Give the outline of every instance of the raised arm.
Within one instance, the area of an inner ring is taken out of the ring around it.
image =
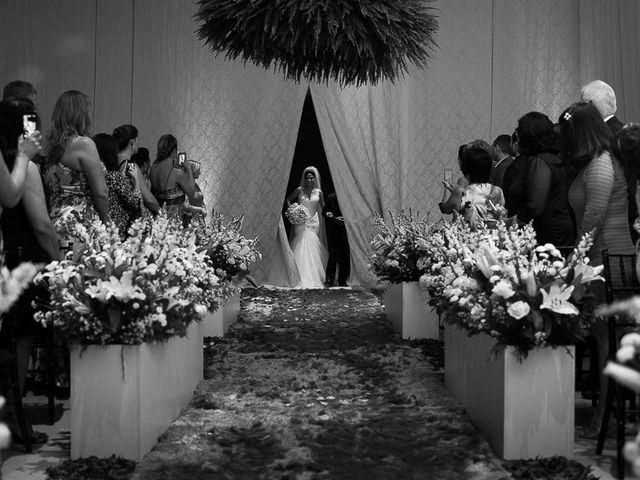
[[[29,162],[27,170],[23,203],[27,217],[39,244],[47,254],[51,260],[59,260],[61,257],[58,238],[48,213],[45,197],[39,170],[35,163]]]
[[[92,139],[85,137],[78,137],[72,144],[73,151],[72,152],[79,160],[80,165],[85,174],[97,212],[103,223],[107,224],[110,220],[108,212],[108,192],[103,168],[95,144]]]
[[[604,221],[606,215],[613,190],[615,175],[611,158],[609,152],[604,152],[592,160],[586,168],[585,177],[586,202],[581,224],[579,227],[578,238],[580,238],[586,233],[595,229],[594,237],[598,235],[600,227]]]
[[[137,180],[138,188],[140,192],[144,204],[154,215],[158,214],[160,208],[156,198],[151,192],[147,184],[144,180],[142,173],[139,168],[134,168],[135,176]]]
[[[27,168],[30,159],[41,151],[40,142],[40,132],[35,132],[26,138],[22,136],[18,139],[18,151],[13,168],[10,172],[0,152],[0,204],[10,208],[15,206],[23,196],[25,184]]]
[[[446,192],[449,191],[446,187],[443,195],[443,199],[440,205],[441,207],[441,212],[447,214],[453,213],[453,211],[459,211],[462,207],[461,202],[462,204],[463,191],[460,186],[456,186],[451,189],[448,198]]]

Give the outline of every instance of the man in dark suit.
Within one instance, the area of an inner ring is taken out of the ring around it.
[[[336,265],[338,268],[338,285],[343,286],[347,286],[347,281],[350,274],[350,255],[347,234],[344,220],[335,193],[331,193],[326,197],[323,215],[326,220],[325,225],[327,236],[329,255],[326,269],[325,286],[330,287],[333,285],[336,272]]]

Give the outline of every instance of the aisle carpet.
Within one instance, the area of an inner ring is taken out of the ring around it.
[[[206,339],[205,376],[189,406],[160,439],[159,444],[137,466],[134,478],[140,480],[229,478],[234,479],[501,479],[510,478],[443,385],[440,371],[425,358],[420,345],[412,346],[390,330],[384,319],[383,309],[375,294],[342,289],[322,290],[278,290],[261,288],[243,291],[241,317],[224,339]]]

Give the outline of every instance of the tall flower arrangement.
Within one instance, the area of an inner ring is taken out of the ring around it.
[[[513,346],[522,357],[535,347],[569,345],[578,340],[591,316],[586,314],[582,301],[591,281],[603,280],[599,275],[603,267],[590,265],[587,253],[592,244],[591,235],[585,235],[569,257],[565,259],[553,245],[537,245],[533,228],[529,224],[523,228],[498,222],[495,228],[482,226],[471,229],[462,222],[454,222],[447,228],[442,230],[430,240],[435,251],[429,259],[425,273],[420,280],[422,286],[431,292],[430,300],[449,323],[462,327],[473,333],[486,332],[497,340],[496,349]]]
[[[374,219],[374,225],[377,231],[371,241],[371,251],[369,269],[382,280],[397,283],[418,281],[424,272],[424,265],[431,258],[433,251],[430,244],[429,237],[439,231],[439,226],[428,223],[428,217],[420,217],[410,212],[390,213],[390,225],[378,214]]]
[[[241,234],[243,223],[243,216],[233,217],[227,221],[221,214],[214,214],[209,225],[200,224],[193,227],[193,235],[200,250],[207,254],[207,261],[221,280],[230,283],[241,279],[249,273],[251,265],[262,258],[261,254],[257,248],[259,238],[248,238]]]
[[[77,224],[74,230],[74,252],[69,252],[63,261],[49,263],[35,281],[47,282],[51,295],[50,309],[37,313],[36,318],[44,324],[52,325],[66,337],[83,344],[139,344],[145,342],[165,340],[174,335],[183,336],[190,322],[198,320],[209,310],[214,310],[218,305],[219,281],[204,252],[200,251],[194,237],[163,214],[152,220],[137,220],[130,229],[130,237],[121,242],[116,227],[103,225],[96,217],[89,229]]]

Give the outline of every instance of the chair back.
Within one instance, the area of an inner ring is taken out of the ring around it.
[[[623,300],[640,294],[640,283],[637,277],[636,270],[636,254],[613,254],[609,253],[608,249],[602,249],[602,258],[604,269],[603,274],[605,281],[605,297],[608,305],[617,300]],[[612,359],[619,346],[620,337],[626,332],[633,328],[637,327],[635,319],[625,315],[610,315],[607,320],[609,347],[609,354]]]

